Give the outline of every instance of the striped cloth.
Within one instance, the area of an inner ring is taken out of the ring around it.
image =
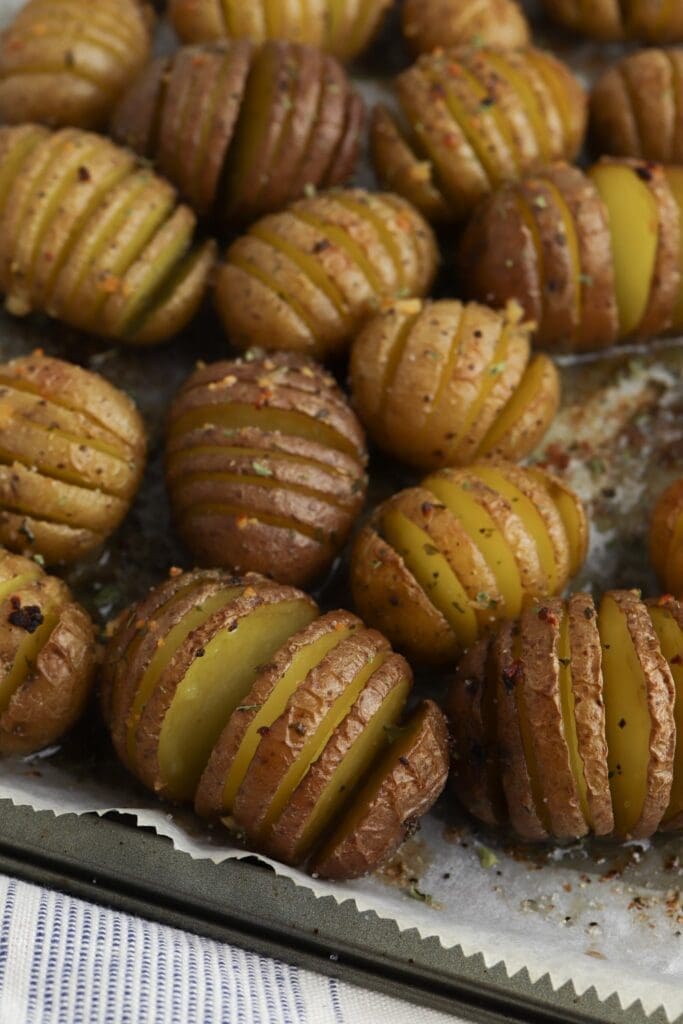
[[[406,1004],[233,947],[107,909],[0,875],[0,1024],[329,1024],[455,1024],[457,1018]]]

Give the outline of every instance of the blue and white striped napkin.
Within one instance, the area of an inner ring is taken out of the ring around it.
[[[0,875],[0,1024],[329,1024],[457,1024],[457,1018],[401,1002],[230,946],[92,904]]]

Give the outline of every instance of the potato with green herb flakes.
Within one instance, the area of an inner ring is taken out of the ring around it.
[[[89,695],[96,665],[95,629],[89,615],[73,599],[67,586],[56,577],[47,576],[35,560],[12,554],[0,547],[0,755],[30,754],[57,741],[80,717]]]
[[[183,540],[202,564],[262,572],[284,582],[304,585],[318,579],[327,570],[344,543],[362,507],[367,487],[365,442],[362,429],[333,378],[318,365],[297,355],[278,353],[271,357],[248,352],[244,359],[215,363],[199,368],[184,384],[170,410],[166,451],[166,477],[176,527]]]
[[[439,48],[449,48],[471,46],[489,46],[504,49],[512,49],[526,47],[530,41],[530,29],[523,12],[515,0],[405,0],[402,15],[403,34],[410,47],[416,54],[427,53]]]
[[[103,543],[122,521],[130,507],[142,477],[145,462],[146,440],[144,425],[131,399],[97,374],[38,352],[0,365],[0,543],[19,553],[40,555],[49,564],[73,562]]]
[[[300,591],[253,574],[240,578],[213,570],[175,574],[120,617],[108,647],[103,674],[102,705],[117,752],[127,767],[158,795],[177,801],[193,801],[199,815],[234,825],[251,847],[290,864],[307,866],[326,877],[349,878],[368,873],[388,860],[442,791],[448,771],[447,731],[442,713],[428,700],[402,723],[413,675],[405,659],[392,652],[387,640],[346,610],[321,614],[312,600]]]

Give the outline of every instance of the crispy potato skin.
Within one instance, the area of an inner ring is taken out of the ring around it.
[[[341,4],[328,0],[297,0],[272,8],[267,0],[251,0],[248,4],[241,0],[170,0],[169,15],[180,38],[187,42],[200,42],[224,38],[247,38],[258,44],[274,36],[298,43],[306,43],[330,52],[343,61],[350,61],[368,46],[378,29],[391,0],[344,0]]]
[[[248,40],[226,41],[183,48],[168,58],[159,58],[137,78],[123,96],[113,116],[110,129],[115,139],[154,161],[160,173],[170,180],[198,213],[225,226],[247,223],[302,196],[308,188],[329,188],[344,183],[354,171],[364,119],[363,101],[352,89],[344,71],[334,58],[314,48],[278,40],[268,41],[258,50]]]
[[[396,117],[385,108],[379,108],[373,120],[373,158],[381,184],[413,201],[426,217],[439,221],[462,222],[481,199],[496,188],[556,159],[573,160],[581,147],[586,121],[586,95],[567,67],[550,54],[533,48],[506,50],[491,47],[438,50],[422,56],[394,81],[400,114]]]
[[[677,4],[664,5],[658,0],[637,0],[623,8],[617,0],[599,0],[588,5],[578,0],[544,0],[543,6],[551,18],[578,33],[603,41],[615,41],[625,39],[639,40],[645,43],[675,43],[683,40],[683,12]]]
[[[485,454],[518,461],[535,449],[556,413],[560,398],[559,374],[549,361],[542,386],[524,401],[515,398],[530,362],[531,327],[478,304],[444,300],[426,303],[414,313],[404,313],[400,301],[367,323],[356,339],[351,349],[350,380],[353,403],[375,443],[390,455],[423,470],[470,463]],[[514,405],[516,412],[513,427],[490,446],[486,443],[489,430],[494,429],[501,414]]]
[[[683,516],[683,479],[677,479],[662,494],[656,502],[651,519],[649,533],[649,547],[650,557],[664,590],[678,598],[683,597],[683,547],[679,541],[680,529],[679,522]]]
[[[134,499],[144,471],[146,452],[146,432],[141,418],[131,399],[97,374],[60,360],[37,353],[0,364],[0,446],[6,454],[5,464],[0,467],[0,543],[17,552],[41,555],[49,564],[72,562],[98,546],[119,526]]]
[[[490,3],[477,0],[407,0],[403,7],[402,20],[403,33],[410,47],[416,55],[442,47],[448,48],[472,45],[483,45],[505,49],[526,47],[530,41],[529,26],[521,9],[513,0],[494,0]]]
[[[86,129],[103,129],[110,112],[129,80],[139,72],[148,58],[150,49],[149,12],[138,0],[100,0],[94,5],[87,0],[80,0],[75,4],[65,0],[29,0],[0,37],[0,120],[13,124],[34,122],[56,127],[69,125]]]
[[[362,429],[333,378],[317,364],[298,355],[280,353],[212,364],[195,372],[184,385],[170,409],[166,451],[166,479],[179,535],[202,564],[261,572],[296,586],[311,583],[329,568],[362,508],[367,487],[365,442]],[[231,415],[241,416],[231,428]]]
[[[232,343],[243,350],[255,345],[268,349],[298,350],[323,359],[343,352],[359,329],[384,303],[401,296],[423,296],[430,290],[436,271],[438,257],[434,234],[418,212],[407,202],[395,195],[355,190],[333,190],[295,202],[284,211],[261,219],[230,247],[216,277],[215,299],[217,310]]]
[[[15,686],[0,711],[0,755],[28,754],[56,742],[80,717],[90,692],[96,667],[97,651],[94,625],[85,610],[73,600],[69,590],[61,581],[44,573],[33,560],[0,549],[0,587],[5,595],[0,603],[0,686],[17,663],[26,667],[15,678]],[[28,660],[23,645],[50,619],[53,624],[44,636],[39,634],[37,648]],[[17,592],[10,590],[13,579],[17,581]],[[20,579],[29,576],[31,580],[21,585]]]
[[[195,217],[188,207],[177,204],[173,187],[136,162],[134,155],[99,136],[73,128],[52,132],[35,124],[0,128],[0,160],[8,170],[0,188],[0,289],[5,295],[5,307],[11,313],[20,317],[34,311],[44,312],[81,330],[131,344],[156,344],[181,330],[196,312],[204,293],[215,250],[214,243],[193,244]]]

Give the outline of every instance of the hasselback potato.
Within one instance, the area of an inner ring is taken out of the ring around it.
[[[251,575],[241,579],[214,570],[174,575],[121,617],[106,652],[102,705],[119,757],[145,784],[167,799],[194,801],[200,815],[231,820],[253,846],[291,864],[305,863],[325,877],[355,877],[374,869],[394,853],[419,816],[431,806],[445,784],[448,762],[446,725],[439,709],[428,700],[397,730],[412,683],[411,669],[380,634],[364,627],[360,620],[344,610],[321,615],[314,602],[300,591]]]
[[[415,53],[430,52],[438,48],[481,45],[502,48],[520,48],[528,45],[530,38],[530,30],[524,14],[515,0],[405,0],[402,13],[404,36]]]
[[[473,814],[491,825],[509,823],[524,840],[571,839],[592,833],[624,839],[649,837],[659,828],[677,828],[683,824],[683,756],[681,700],[683,681],[683,608],[672,598],[643,602],[638,591],[606,592],[596,609],[590,594],[577,594],[566,600],[547,600],[526,610],[517,624],[505,623],[496,635],[473,648],[461,662],[447,703],[452,735],[452,774],[457,795]]]
[[[82,607],[74,602],[68,587],[56,577],[46,575],[35,560],[12,554],[0,548],[0,755],[28,754],[54,743],[76,722],[85,706],[92,685],[96,664],[95,630],[91,619]]]
[[[143,423],[131,399],[95,373],[38,353],[0,365],[0,543],[18,552],[42,556],[49,563],[74,561],[102,543],[119,525],[128,511],[142,477],[145,460],[146,438]]]
[[[170,0],[169,13],[175,29],[182,40],[188,42],[201,42],[224,38],[244,38],[258,43],[274,37],[312,45],[332,53],[343,61],[351,60],[366,48],[378,29],[384,14],[393,0],[274,0],[182,0]]]
[[[663,0],[629,0],[628,4],[617,0],[597,0],[588,4],[581,0],[543,0],[544,8],[553,19],[579,33],[605,41],[627,39],[635,39],[651,43],[671,43],[683,40],[683,8],[678,2]]]
[[[602,153],[672,163],[683,163],[683,122],[680,116],[681,92],[683,77],[683,50],[647,49],[628,55],[602,73],[593,89],[590,101],[590,117],[591,131],[596,148]]]
[[[560,377],[552,361],[545,355],[530,356],[531,325],[521,323],[514,303],[504,315],[474,302],[466,305],[454,300],[420,303],[417,299],[409,312],[400,301],[367,323],[351,347],[350,381],[354,405],[373,440],[388,454],[424,470],[469,463],[491,454],[519,462],[537,446],[559,407]]]
[[[194,243],[195,216],[187,207],[177,204],[174,188],[136,162],[134,155],[98,136],[71,128],[52,133],[43,127],[26,125],[0,129],[0,290],[5,293],[6,310],[18,316],[39,310],[82,330],[133,344],[152,344],[182,330],[200,304],[214,256],[214,245]]]
[[[150,50],[150,10],[136,0],[29,0],[0,37],[0,120],[9,123],[39,122],[52,126],[71,125],[82,128],[102,128],[125,85],[145,64]]]
[[[418,486],[401,491],[379,506],[356,539],[351,562],[351,585],[355,605],[363,618],[386,634],[394,645],[416,660],[435,663],[451,661],[499,620],[517,616],[525,606],[547,594],[560,593],[582,565],[587,550],[588,528],[583,507],[577,496],[557,478],[540,469],[518,467],[503,461],[489,461],[463,469],[447,468],[430,475]]]
[[[677,479],[661,494],[656,503],[651,518],[649,533],[649,544],[650,558],[662,586],[670,593],[678,597],[683,597],[683,479]]]
[[[513,298],[521,303],[526,317],[538,323],[537,340],[542,347],[588,350],[604,347],[626,337],[646,338],[683,326],[683,290],[681,286],[681,210],[683,206],[683,168],[605,157],[584,175],[580,170],[559,163],[517,184],[505,186],[482,203],[467,226],[460,245],[459,264],[461,286],[470,297],[500,307]]]
[[[176,525],[181,537],[202,564],[257,571],[287,583],[309,584],[327,570],[346,539],[364,501],[367,484],[365,469],[367,459],[362,429],[333,378],[313,362],[293,354],[277,353],[270,357],[248,353],[244,360],[218,362],[199,369],[185,382],[170,410],[166,451],[166,477]]]
[[[380,105],[373,115],[372,146],[374,163],[383,186],[407,198],[430,219],[437,221],[463,220],[479,200],[503,181],[515,180],[531,168],[562,158],[573,160],[580,148],[585,130],[586,102],[582,87],[564,64],[548,53],[533,48],[505,51],[489,47],[427,53],[394,81],[400,112],[399,116]]]
[[[247,41],[227,41],[186,48],[154,61],[126,92],[113,116],[111,128],[114,138],[154,161],[159,171],[176,185],[197,212],[223,225],[248,221],[283,206],[315,187],[325,188],[343,183],[353,174],[364,116],[363,100],[352,90],[344,70],[334,59],[313,48],[279,41],[268,42],[259,50]]]
[[[427,294],[435,275],[438,251],[431,229],[412,206],[397,196],[355,189],[330,191],[297,201],[282,212],[261,219],[230,247],[216,278],[216,303],[230,340],[242,350],[253,346],[303,351],[322,358],[341,352],[366,320],[386,302],[397,297]]]

